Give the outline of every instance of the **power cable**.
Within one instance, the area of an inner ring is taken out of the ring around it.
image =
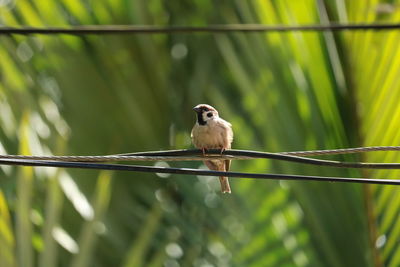
[[[11,27],[4,26],[0,28],[0,34],[4,35],[15,34],[26,35],[35,34],[52,35],[57,34],[80,35],[94,34],[98,35],[109,34],[159,34],[192,33],[218,33],[241,32],[281,32],[304,31],[311,31],[315,32],[326,31],[359,31],[372,30],[376,31],[385,30],[396,30],[400,29],[400,23],[366,24],[331,24],[323,25],[318,24],[302,25],[275,25],[253,24],[227,24],[203,26],[170,26],[148,25],[88,25],[76,26],[54,27],[31,27],[27,26]]]

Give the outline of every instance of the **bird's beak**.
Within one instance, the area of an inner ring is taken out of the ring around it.
[[[200,108],[196,107],[194,107],[193,110],[197,113],[198,113],[202,110]]]

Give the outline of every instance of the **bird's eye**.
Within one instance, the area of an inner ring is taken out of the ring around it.
[[[207,117],[212,117],[213,115],[211,112],[207,114]]]

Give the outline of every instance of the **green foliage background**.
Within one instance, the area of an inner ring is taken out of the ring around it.
[[[64,35],[0,36],[0,154],[92,155],[191,147],[189,132],[195,120],[191,110],[197,103],[208,103],[216,107],[222,116],[233,124],[235,135],[234,148],[276,152],[283,151],[378,145],[398,145],[400,137],[398,133],[400,85],[399,31],[344,31],[339,33],[323,32],[143,35],[69,36]],[[330,183],[262,181],[245,179],[232,181],[233,195],[220,195],[217,180],[204,177],[180,176],[159,177],[153,174],[34,168],[2,167],[0,177],[0,266],[163,266],[167,267],[188,266],[400,266],[400,195],[397,187]],[[7,26],[62,26],[100,24],[202,25],[236,23],[286,24],[362,23],[397,23],[400,17],[399,1],[325,0],[186,1],[102,0],[95,1],[51,0],[0,1],[0,24]],[[341,176],[397,178],[399,173],[393,170],[360,172],[257,160],[234,162],[233,169],[239,171]],[[383,162],[398,162],[398,153],[371,153],[361,157],[336,157],[341,160],[361,160]],[[178,167],[200,167],[198,163],[172,163]]]

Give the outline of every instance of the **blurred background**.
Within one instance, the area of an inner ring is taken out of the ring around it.
[[[232,123],[235,135],[233,148],[275,152],[380,145],[399,145],[400,95],[400,30],[385,31],[297,32],[275,33],[236,33],[222,34],[200,33],[144,35],[89,35],[77,37],[62,35],[0,35],[0,154],[67,155],[96,155],[155,150],[191,148],[190,131],[195,122],[194,105],[207,102],[217,108],[221,116]],[[292,182],[244,179],[231,179],[232,195],[221,195],[217,178],[204,177],[83,170],[0,166],[0,266],[99,266],[192,267],[235,266],[400,266],[400,193],[397,187],[296,181]],[[337,23],[398,23],[400,18],[400,2],[396,0],[273,0],[236,1],[86,0],[0,0],[0,25],[5,26],[59,26],[117,24],[134,24],[196,26],[249,23],[294,25]],[[311,166],[262,160],[233,161],[232,168],[236,171],[358,177],[399,178],[398,171],[360,171]],[[376,162],[399,162],[399,153],[377,152],[361,156],[329,157],[338,160],[362,160]],[[206,168],[199,162],[173,162],[172,167]],[[170,166],[164,162],[157,162],[157,166]]]

